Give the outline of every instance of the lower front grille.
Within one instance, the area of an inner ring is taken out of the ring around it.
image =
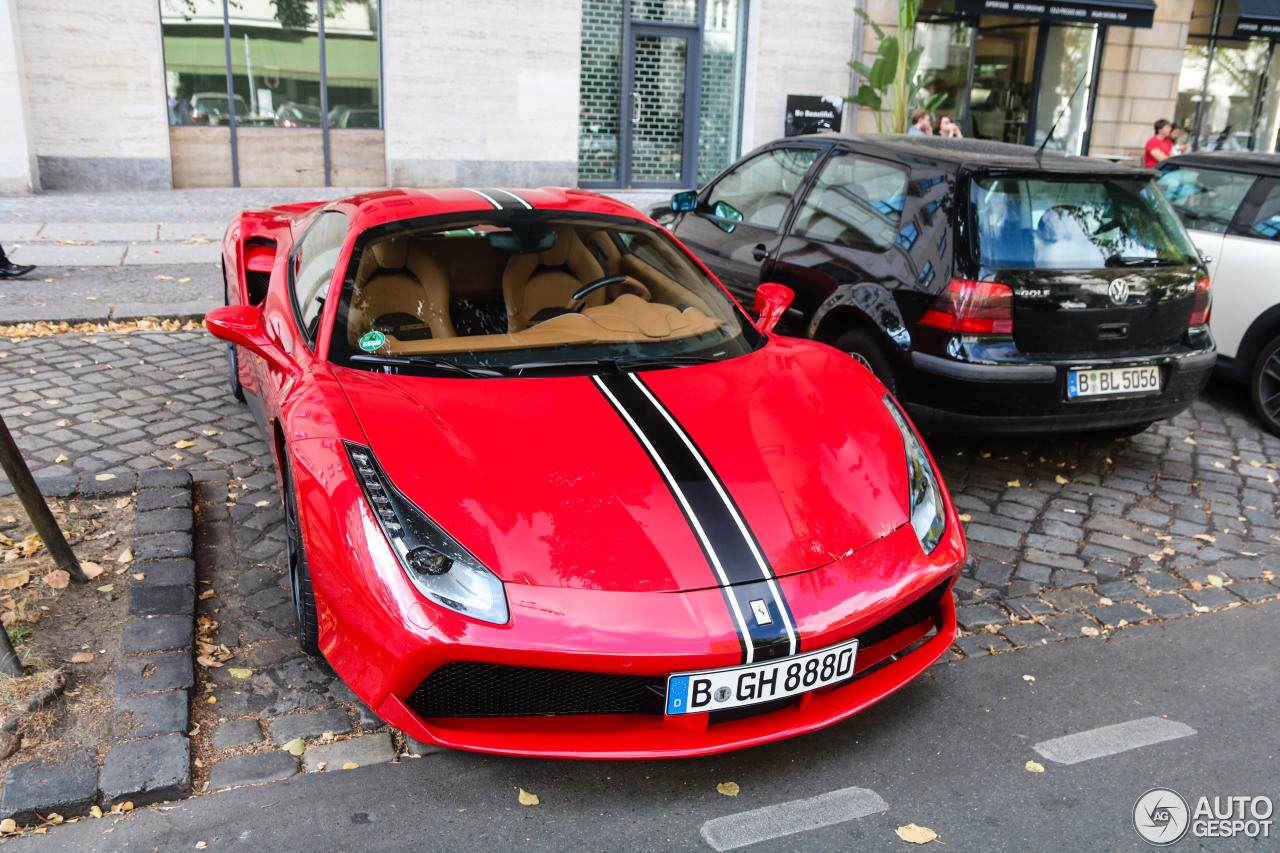
[[[454,717],[458,718],[614,714],[662,716],[665,705],[666,677],[636,676],[523,667],[473,662],[453,662],[433,671],[405,701],[421,718]],[[931,617],[949,584],[949,578],[912,603],[859,634],[859,649],[867,648]],[[767,704],[751,710],[764,713],[776,709]]]
[[[418,686],[405,703],[421,717],[494,717],[605,714],[662,714],[666,679],[662,677],[617,675],[467,662],[456,662],[440,667]]]

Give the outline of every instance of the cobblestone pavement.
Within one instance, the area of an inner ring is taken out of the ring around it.
[[[958,587],[962,629],[954,653],[967,656],[1070,638],[1104,635],[1127,624],[1176,618],[1280,596],[1280,532],[1275,511],[1280,482],[1280,441],[1256,426],[1241,388],[1216,386],[1187,413],[1126,440],[1095,436],[987,440],[929,437],[966,527],[972,556]],[[84,471],[178,467],[190,470],[198,485],[197,571],[202,597],[197,614],[220,622],[216,638],[238,654],[198,686],[195,717],[205,732],[196,751],[204,766],[233,755],[211,787],[277,778],[297,771],[275,748],[287,739],[378,727],[378,722],[323,663],[303,656],[291,637],[292,613],[283,573],[283,517],[269,456],[248,409],[228,396],[224,345],[200,331],[60,336],[19,341],[0,339],[0,410],[37,477]],[[240,753],[257,751],[263,761],[242,767]],[[235,678],[232,667],[254,670],[250,678]],[[369,746],[387,752],[389,736]]]

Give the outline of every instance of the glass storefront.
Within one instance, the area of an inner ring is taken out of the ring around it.
[[[951,115],[967,137],[1033,145],[1079,154],[1087,152],[1091,110],[1105,34],[1105,27],[1045,21],[1027,17],[958,14],[951,0],[928,1],[916,26],[916,44],[921,50],[920,70],[925,93],[948,95],[936,113]]]
[[[1196,0],[1187,44],[1183,59],[1174,123],[1180,130],[1180,140],[1196,150],[1238,150],[1272,152],[1278,150],[1280,131],[1280,60],[1273,41],[1266,38],[1234,39],[1239,12],[1235,4],[1226,4],[1219,0]]]
[[[730,164],[738,155],[742,107],[742,64],[744,53],[746,0],[584,0],[582,7],[579,138],[579,184],[592,187],[685,186],[706,181]]]
[[[325,3],[323,42],[315,0],[235,0],[224,5],[224,0],[160,0],[170,125],[229,125],[233,108],[237,125],[306,128],[380,127],[380,69],[378,39],[379,0],[346,0]],[[233,92],[228,96],[228,48]],[[230,28],[224,30],[224,7]]]

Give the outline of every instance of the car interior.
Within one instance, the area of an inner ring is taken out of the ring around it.
[[[521,232],[497,224],[479,223],[470,226],[383,237],[369,244],[361,255],[346,317],[346,342],[352,348],[385,355],[519,349],[573,344],[665,341],[700,335],[720,327],[725,308],[715,309],[677,278],[682,275],[653,237],[638,231],[621,231],[594,224],[556,223]]]

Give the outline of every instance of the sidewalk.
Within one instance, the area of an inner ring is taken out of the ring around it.
[[[37,321],[98,322],[148,317],[197,319],[223,302],[218,271],[221,238],[228,222],[238,211],[309,200],[328,200],[361,191],[356,188],[248,188],[94,193],[46,193],[30,195],[0,195],[0,243],[14,262],[36,264],[39,268],[24,279],[0,280],[0,325]],[[671,197],[669,189],[604,192],[645,211]]]

